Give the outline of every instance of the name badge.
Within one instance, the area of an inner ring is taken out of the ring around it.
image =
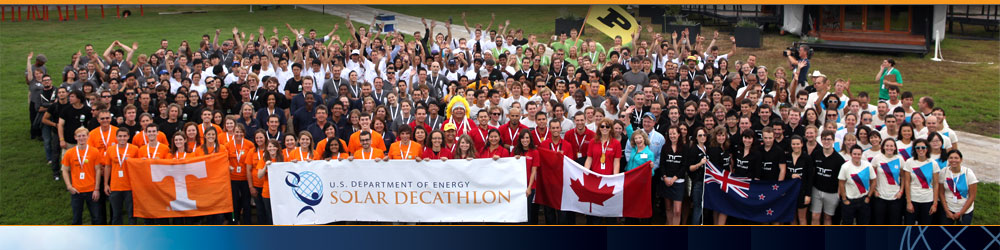
[[[646,159],[648,158],[647,154],[643,153],[644,154],[640,154],[640,158],[642,159]]]
[[[238,167],[240,166],[236,167],[236,171],[237,173],[241,173],[241,171],[242,167]]]
[[[83,180],[84,178],[85,180],[85,173],[81,172],[79,176],[79,179]]]
[[[578,152],[576,155],[576,158],[582,158],[583,155],[581,155],[583,154]]]
[[[118,176],[119,178],[123,178],[124,174],[125,173],[121,170],[118,171]]]
[[[600,165],[600,169],[603,170],[605,169],[606,165],[606,164],[602,162]]]

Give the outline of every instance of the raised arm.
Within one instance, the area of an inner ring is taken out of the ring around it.
[[[243,43],[241,37],[240,37],[238,28],[234,26],[232,29],[233,39],[235,41],[236,45],[236,50],[239,50],[243,47]]]
[[[112,42],[102,55],[105,59],[106,60],[111,61],[113,60],[111,56],[112,51],[116,44],[120,43],[116,40],[117,41]]]
[[[461,18],[463,22],[465,28],[467,32],[467,33],[472,34],[472,33],[469,27],[466,17],[466,12],[462,12],[461,14]]]
[[[135,50],[137,50],[138,46],[138,43],[134,41],[131,47],[126,46],[122,46],[125,51],[127,52],[126,57],[126,62],[127,62],[131,63]],[[134,66],[133,69],[135,68]]]
[[[492,13],[491,11],[491,20],[487,27],[484,30],[483,28],[483,32],[488,32],[492,27],[495,21],[495,17],[496,17],[495,13]]]
[[[285,24],[286,28],[290,30],[295,36],[296,37],[302,36],[302,34],[297,30],[293,28],[290,24],[286,23]]]
[[[212,41],[211,47],[213,47],[217,48],[218,46],[218,36],[219,36],[221,31],[220,29],[216,29],[215,34]]]
[[[323,37],[327,38],[332,37],[334,34],[339,28],[339,24],[337,24],[335,23],[333,28],[328,34]]]
[[[26,84],[30,84],[34,79],[34,74],[32,70],[32,60],[34,53],[33,51],[28,53],[30,54],[27,56],[26,71]]]

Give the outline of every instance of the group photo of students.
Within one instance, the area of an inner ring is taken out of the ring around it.
[[[733,45],[736,39],[720,32],[697,34],[687,32],[659,33],[639,28],[625,44],[621,36],[604,45],[574,29],[546,43],[507,22],[469,24],[463,12],[453,22],[423,21],[424,29],[413,33],[383,32],[380,25],[357,27],[350,21],[336,24],[331,31],[282,24],[250,30],[217,27],[214,34],[187,33],[189,40],[161,40],[157,47],[141,47],[133,41],[70,41],[80,51],[74,54],[41,56],[46,48],[32,48],[24,70],[32,138],[41,140],[53,181],[66,184],[73,224],[88,224],[271,225],[268,167],[275,162],[374,160],[386,165],[395,160],[452,161],[475,159],[526,158],[528,196],[533,194],[540,173],[539,149],[556,151],[601,175],[619,174],[651,162],[653,219],[595,218],[528,202],[528,224],[647,224],[696,225],[759,224],[703,208],[705,169],[710,165],[740,177],[766,181],[801,179],[793,225],[943,225],[975,223],[976,170],[965,165],[959,136],[947,123],[948,110],[935,106],[934,95],[914,96],[903,79],[908,68],[887,57],[861,80],[821,73],[812,62],[812,48],[798,44],[777,65],[759,65],[757,56]],[[234,212],[194,218],[135,219],[125,159],[183,159],[217,153],[227,154]],[[878,93],[858,92],[855,84],[878,84]],[[333,35],[339,29],[349,29],[349,37]]]

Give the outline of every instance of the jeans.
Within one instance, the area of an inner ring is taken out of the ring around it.
[[[856,199],[849,199],[850,204],[842,204],[842,225],[854,225],[856,221],[858,225],[865,225],[869,224],[870,217],[871,211],[869,207],[869,204],[865,202],[864,197]]]
[[[963,215],[958,219],[960,220],[953,220],[945,216],[943,225],[955,225],[957,221],[958,225],[970,225],[973,218],[973,212],[969,212],[969,213]]]
[[[887,200],[875,197],[872,203],[872,208],[873,212],[872,221],[874,225],[901,225],[902,221],[902,215],[905,210],[905,204],[903,199]]]
[[[53,145],[53,137],[58,136],[54,134],[55,128],[47,125],[42,125],[41,131],[41,135],[43,140],[43,144],[44,150],[46,156],[46,160],[54,163],[58,161],[55,158],[54,153],[58,144],[58,140],[55,141],[56,145]]]
[[[233,203],[233,220],[245,225],[251,223],[251,211],[250,200],[251,200],[249,188],[247,181],[231,181],[231,188]]]
[[[692,210],[691,214],[691,218],[688,224],[695,225],[702,225],[702,219],[703,211],[702,202],[704,187],[704,182],[700,181],[692,182],[691,191]]]
[[[82,225],[82,216],[85,203],[90,216],[92,225],[101,225],[104,220],[104,207],[100,202],[92,199],[92,192],[83,192],[76,194],[71,194],[72,220],[72,225]]]
[[[135,225],[137,220],[133,215],[133,210],[132,191],[112,191],[109,198],[110,202],[112,216],[111,221],[111,225],[122,225],[123,223],[122,217],[127,215],[128,221],[128,225]]]
[[[255,205],[256,203],[257,223],[259,225],[268,225],[271,218],[267,216],[265,209],[264,202],[262,195],[262,191],[263,191],[262,187],[254,187],[257,193],[258,194],[254,197]]]
[[[929,214],[931,208],[933,204],[932,202],[923,203],[917,202],[912,202],[914,209],[914,213],[907,212],[904,217],[904,224],[907,225],[928,225],[932,224],[934,216],[933,214]]]
[[[533,202],[534,196],[535,196],[534,189],[532,193],[532,194],[528,196],[527,201],[527,213],[528,217],[527,224],[532,225],[537,225],[538,223],[538,213],[539,205]]]
[[[266,219],[266,221],[262,221],[260,224],[265,225],[269,225],[273,224],[271,213],[271,209],[270,198],[263,198],[263,202],[262,203],[258,203],[258,206],[263,206],[264,208],[264,216]]]

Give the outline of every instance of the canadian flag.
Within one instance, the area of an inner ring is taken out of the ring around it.
[[[539,149],[541,164],[539,169],[537,193],[533,202],[564,211],[572,211],[594,216],[609,217],[622,217],[647,218],[652,216],[650,185],[651,185],[651,164],[647,163],[630,171],[613,175],[602,175],[585,168],[574,161],[558,152],[543,149]]]

